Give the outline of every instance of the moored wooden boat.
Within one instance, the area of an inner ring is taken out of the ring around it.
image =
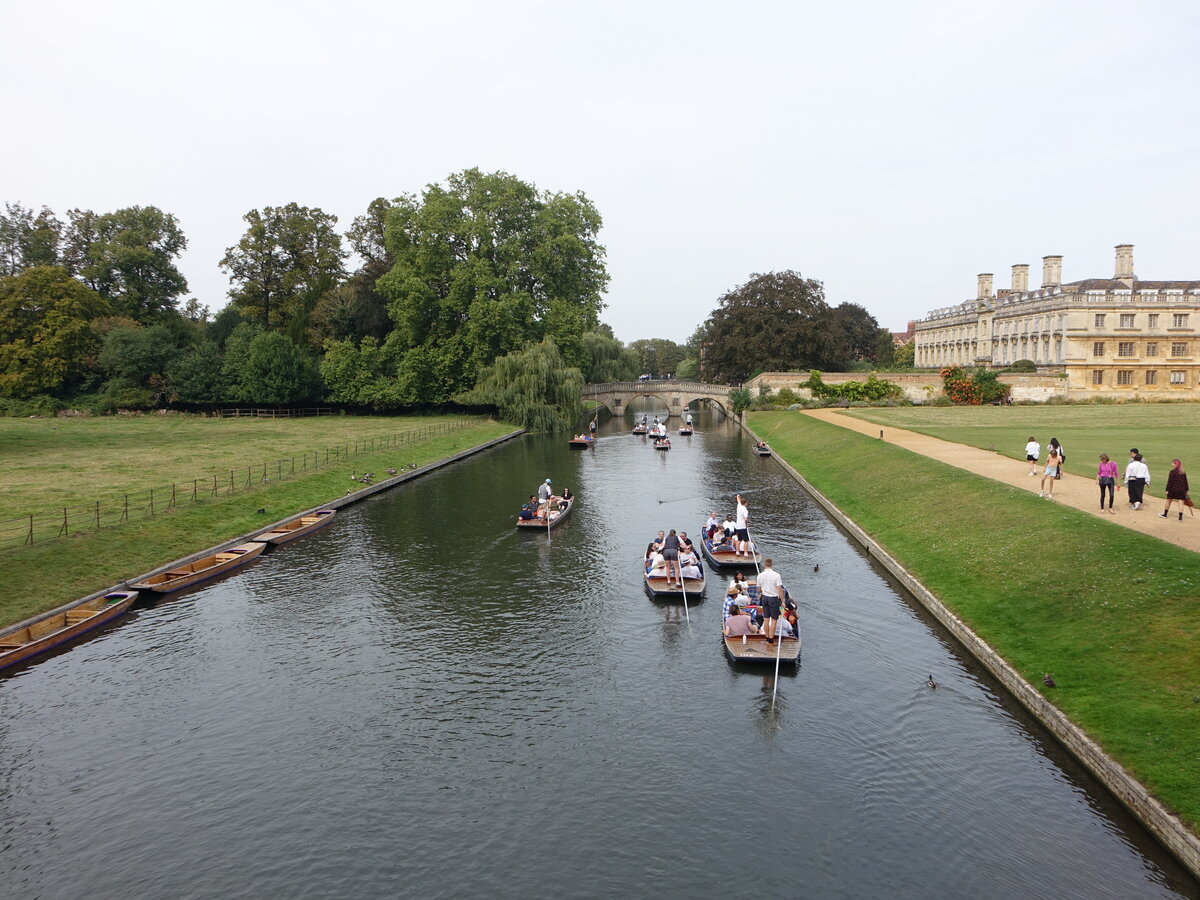
[[[167,571],[130,584],[130,588],[162,594],[171,593],[197,584],[240,567],[262,554],[266,546],[263,542],[256,540],[171,568]]]
[[[706,581],[702,563],[697,559],[701,572],[700,578],[687,577],[683,578],[683,587],[669,586],[665,568],[647,571],[643,561],[643,568],[647,590],[655,597],[664,598],[676,598],[683,599],[685,591],[689,602],[694,598],[700,599],[705,587]]]
[[[0,669],[26,661],[80,636],[116,618],[126,612],[137,598],[137,590],[117,590],[70,606],[0,631]]]
[[[282,544],[309,534],[331,522],[336,513],[334,509],[323,509],[297,516],[268,531],[262,532],[254,536],[254,540],[265,542],[275,545]]]
[[[736,542],[723,546],[728,549],[719,549],[723,545],[714,545],[709,538],[701,538],[701,548],[704,555],[714,567],[719,569],[740,568],[754,571],[756,564],[761,567],[763,558],[762,554],[756,550],[750,555],[737,556],[735,548]],[[700,533],[702,536],[704,532],[702,528]]]
[[[556,506],[549,512],[549,525],[545,519],[536,518],[525,520],[518,518],[516,522],[516,527],[524,529],[532,529],[544,531],[554,528],[569,515],[576,499],[573,497],[566,501],[566,509],[560,509]]]

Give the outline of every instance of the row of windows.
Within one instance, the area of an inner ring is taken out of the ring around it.
[[[1116,385],[1121,386],[1130,386],[1134,384],[1134,370],[1118,370],[1116,374]],[[1183,385],[1187,383],[1187,370],[1171,370],[1169,376],[1169,383],[1173,385]],[[1144,370],[1144,384],[1152,386],[1158,384],[1158,372],[1154,370]],[[1104,385],[1105,370],[1092,370],[1092,385]]]
[[[1117,357],[1133,357],[1137,355],[1135,342],[1117,342]],[[1170,342],[1170,357],[1188,357],[1188,342]],[[1159,356],[1159,342],[1146,342],[1144,356],[1149,358]],[[1093,345],[1093,357],[1104,357],[1106,352],[1106,343],[1102,341],[1096,341]]]
[[[1174,313],[1172,317],[1172,328],[1188,328],[1188,313]],[[1135,314],[1124,314],[1119,314],[1119,328],[1135,328]],[[1100,329],[1105,328],[1106,314],[1097,312],[1094,316],[1094,327]],[[1159,327],[1159,313],[1149,313],[1147,327],[1152,328]]]

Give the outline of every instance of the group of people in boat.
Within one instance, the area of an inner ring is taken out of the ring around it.
[[[659,531],[656,537],[647,546],[645,557],[646,572],[651,577],[668,577],[667,588],[682,587],[684,578],[701,579],[703,575],[697,550],[685,532],[680,532],[672,528],[669,532]]]
[[[751,559],[755,553],[753,543],[749,538],[748,529],[749,509],[743,496],[739,492],[736,496],[736,508],[733,514],[721,519],[715,510],[711,513],[705,524],[705,537],[710,543],[711,551],[716,552],[733,551],[735,557],[745,556]]]
[[[565,488],[561,496],[554,494],[551,486],[552,482],[550,478],[546,478],[544,482],[522,507],[518,514],[518,518],[525,521],[533,520],[546,522],[551,510],[556,508],[560,511],[565,511],[573,497],[569,487]]]
[[[723,634],[728,637],[746,636],[762,633],[768,643],[774,643],[777,638],[789,638],[798,636],[797,606],[782,583],[781,577],[773,568],[772,560],[767,558],[758,574],[756,582],[758,594],[757,599],[750,596],[750,586],[741,571],[736,573],[728,588],[724,606]]]

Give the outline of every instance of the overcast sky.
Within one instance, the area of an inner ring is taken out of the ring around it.
[[[829,302],[860,302],[887,328],[975,295],[976,273],[995,272],[997,287],[1007,287],[1012,263],[1031,263],[1031,287],[1040,284],[1042,255],[1064,254],[1063,280],[1113,275],[1113,244],[1135,243],[1135,272],[1141,278],[1200,278],[1200,2],[1174,2],[750,2],[340,2],[1,2],[6,115],[0,150],[0,200],[103,212],[130,205],[155,205],[177,216],[191,244],[180,265],[195,296],[215,311],[226,303],[229,284],[217,261],[242,235],[247,210],[294,201],[336,214],[343,230],[373,197],[412,193],[466,167],[507,171],[546,190],[587,193],[602,214],[611,281],[604,318],[625,342],[649,336],[686,341],[724,293],[759,272],[793,269],[824,282]]]

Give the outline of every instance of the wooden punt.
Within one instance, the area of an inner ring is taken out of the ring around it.
[[[671,447],[669,438],[656,438],[653,445],[655,450],[660,450],[669,451]]]
[[[632,434],[637,435],[643,435],[647,434],[649,430],[647,425],[642,424],[636,424],[632,430]]]
[[[567,503],[566,509],[551,509],[549,523],[542,519],[523,520],[519,518],[516,521],[516,527],[523,529],[530,529],[539,530],[544,532],[555,527],[563,521],[571,512],[576,498],[572,497]]]
[[[767,644],[764,634],[747,635],[744,640],[740,637],[728,637],[721,634],[727,657],[734,662],[743,662],[766,663],[774,665],[777,653],[781,664],[798,665],[801,647],[801,637],[779,638],[776,644]]]
[[[753,555],[735,556],[735,549],[715,549],[711,540],[704,537],[700,543],[703,554],[714,568],[721,569],[739,569],[754,570],[756,565],[761,566],[763,558],[761,552],[755,551]],[[704,529],[701,529],[700,534],[704,534]]]
[[[310,513],[297,516],[270,530],[255,535],[254,540],[277,545],[285,543],[307,535],[331,522],[336,513],[334,509],[323,509]]]
[[[651,595],[661,598],[683,598],[684,594],[683,588],[675,587],[667,587],[667,578],[665,574],[653,575],[645,569],[645,563],[643,560],[643,570],[647,589]],[[689,601],[695,598],[700,599],[704,590],[706,582],[702,562],[698,559],[702,575],[698,578],[687,577],[683,579]]]
[[[768,445],[763,447],[755,446],[754,451],[757,455],[762,456],[771,456],[772,452]]]
[[[684,436],[692,435],[694,431],[693,426],[685,425],[680,427],[679,432],[678,430],[679,435]]]
[[[49,613],[32,621],[0,630],[0,669],[23,662],[84,634],[124,614],[138,597],[137,590],[119,590],[77,603],[65,609]]]
[[[232,570],[248,563],[264,551],[267,544],[254,540],[173,568],[166,572],[150,576],[138,582],[131,583],[130,587],[138,590],[164,594],[171,593],[194,585]]]
[[[594,445],[596,439],[588,436],[587,438],[573,438],[568,441],[568,445],[573,449],[585,449]]]

